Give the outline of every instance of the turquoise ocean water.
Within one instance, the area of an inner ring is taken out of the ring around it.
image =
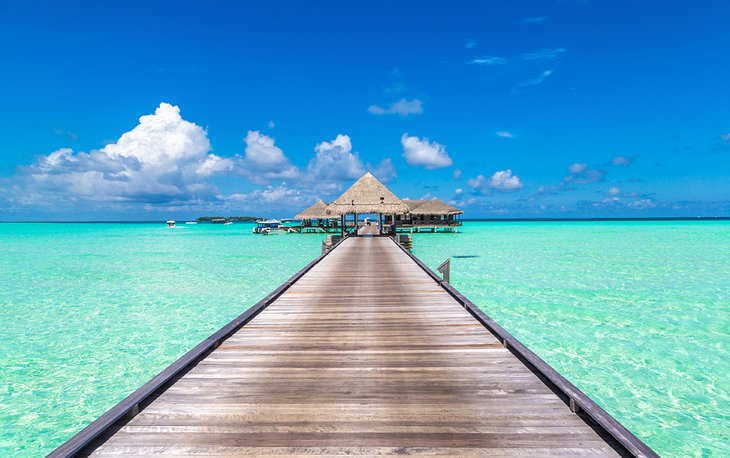
[[[164,224],[18,224],[0,224],[0,381],[0,457],[45,455],[187,351],[276,288],[320,253],[321,237],[299,235],[253,236],[250,224],[218,225],[184,225],[169,230]]]
[[[467,222],[460,234],[415,234],[413,252],[432,267],[452,255],[452,284],[664,456],[729,456],[730,448],[730,221],[714,222]],[[159,224],[0,224],[0,456],[37,456],[49,452],[207,336],[254,303],[319,254],[321,235],[253,236],[248,225],[192,225],[170,230]]]
[[[451,255],[451,282],[455,287],[663,456],[730,456],[730,221],[710,222],[661,221],[657,222],[634,221],[630,222],[539,222],[467,223],[462,233],[454,236],[426,234],[414,235],[414,253],[432,268]]]

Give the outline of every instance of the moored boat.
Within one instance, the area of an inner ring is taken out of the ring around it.
[[[272,219],[273,220],[262,220],[256,221],[256,226],[252,230],[253,233],[266,235],[287,233],[292,231],[292,228],[285,226],[283,226],[281,221]]]

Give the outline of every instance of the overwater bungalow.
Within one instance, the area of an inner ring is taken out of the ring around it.
[[[359,227],[358,216],[373,216],[373,220],[377,220],[375,232],[384,232],[384,221],[388,216],[392,222],[397,214],[409,213],[409,207],[383,184],[368,171],[340,196],[328,205],[326,209],[326,214],[332,217],[339,217],[343,232],[355,232]],[[349,215],[352,215],[352,221],[349,221]]]
[[[301,224],[296,227],[298,232],[326,232],[330,233],[353,232],[359,227],[371,225],[378,229],[367,229],[371,232],[433,232],[458,232],[463,211],[439,199],[421,200],[401,200],[368,171],[340,196],[328,205],[321,200],[296,215],[295,219],[300,220]]]
[[[458,227],[462,225],[461,218],[463,211],[437,198],[427,200],[404,200],[404,202],[409,208],[409,213],[397,214],[395,220],[396,228],[399,232],[458,232]]]
[[[321,233],[336,232],[340,231],[339,224],[339,218],[326,214],[327,204],[320,199],[311,206],[296,215],[294,219],[302,222],[295,228],[302,233]]]

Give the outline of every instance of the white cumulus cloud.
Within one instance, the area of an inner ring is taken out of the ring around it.
[[[290,160],[286,156],[281,148],[277,147],[274,139],[257,131],[249,131],[244,139],[246,145],[243,159],[238,163],[239,167],[237,169],[238,173],[245,176],[251,181],[255,183],[265,183],[277,179],[294,179],[299,177],[301,173],[297,167],[291,164]]]
[[[487,185],[488,181],[486,177],[480,174],[477,177],[469,179],[466,184],[467,186],[476,190],[483,190],[487,189]]]
[[[372,105],[368,107],[368,112],[375,115],[379,115],[396,114],[402,116],[407,116],[413,114],[419,114],[423,113],[423,104],[421,100],[416,98],[410,100],[403,98],[387,107],[382,107],[378,105]]]
[[[289,161],[282,150],[276,146],[274,139],[262,134],[258,131],[249,131],[244,140],[246,145],[245,150],[245,159],[247,163],[259,170],[266,171],[273,171],[289,165]]]
[[[451,166],[453,162],[446,150],[445,146],[435,142],[431,142],[426,138],[421,138],[414,136],[410,136],[403,134],[401,138],[401,142],[403,147],[403,156],[408,164],[412,166],[423,167],[430,170]]]
[[[524,187],[519,177],[515,175],[513,175],[511,169],[496,171],[490,178],[480,174],[476,178],[472,178],[467,181],[467,186],[484,194],[489,194],[490,190],[495,190],[503,192],[510,192]]]
[[[510,138],[508,139],[514,138],[514,136],[511,132],[503,130],[495,132],[495,135],[502,138]]]
[[[209,154],[207,158],[198,164],[197,173],[202,177],[209,177],[215,175],[228,173],[235,168],[235,161],[229,158],[224,158],[214,154]]]
[[[511,169],[501,171],[497,171],[490,177],[489,184],[491,188],[501,191],[512,191],[524,187],[518,176],[512,174]]]
[[[15,178],[14,195],[11,199],[16,203],[35,204],[49,204],[55,201],[135,202],[164,203],[211,197],[216,190],[204,180],[213,175],[230,172],[234,166],[233,160],[210,154],[211,146],[204,128],[182,118],[178,107],[162,102],[152,114],[140,117],[138,125],[124,134],[115,142],[90,152],[77,152],[64,148],[38,158],[34,164],[20,168],[19,173]]]
[[[206,153],[211,149],[207,134],[200,126],[182,119],[179,107],[162,102],[153,114],[140,117],[139,124],[132,130],[122,135],[119,140],[104,147],[100,152],[110,157],[128,157],[133,158],[144,164],[155,165],[176,163],[182,161],[198,160],[206,157]]]
[[[365,169],[357,154],[352,152],[352,144],[349,135],[338,134],[336,138],[329,142],[322,142],[315,147],[315,157],[311,159],[308,165],[308,170],[313,177],[317,179],[336,180],[346,180],[358,178],[365,173]]]
[[[605,169],[597,168],[590,168],[587,163],[572,163],[568,168],[570,175],[564,178],[563,182],[563,186],[569,183],[580,184],[603,181],[606,171]]]

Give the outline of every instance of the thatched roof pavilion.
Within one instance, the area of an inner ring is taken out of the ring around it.
[[[410,211],[409,207],[368,171],[340,196],[327,206],[326,213],[333,216],[349,214],[404,214]]]
[[[411,207],[410,214],[415,215],[450,215],[463,214],[463,211],[436,198],[424,201],[419,206]],[[415,203],[419,201],[411,201]]]
[[[302,220],[323,219],[327,219],[333,216],[326,214],[327,204],[320,199],[311,206],[301,212],[295,216],[295,219]]]
[[[418,200],[408,199],[404,199],[403,201],[409,208],[410,212],[411,212],[421,205],[428,201],[423,199]]]

